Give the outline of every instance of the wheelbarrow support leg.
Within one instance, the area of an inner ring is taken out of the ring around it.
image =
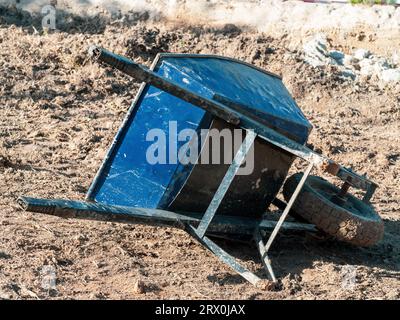
[[[218,257],[219,260],[228,265],[235,271],[245,279],[255,286],[263,280],[257,276],[241,265],[235,260],[235,258],[230,255],[211,240],[208,237],[204,236],[200,238],[197,233],[197,230],[193,227],[189,225],[187,231],[198,241],[205,247]]]
[[[277,282],[274,272],[272,268],[271,262],[265,250],[265,245],[262,239],[262,235],[260,230],[261,229],[257,228],[254,235],[254,238],[256,242],[261,258],[262,263],[265,269],[270,276],[273,282]]]
[[[257,134],[252,131],[247,131],[246,136],[233,161],[223,179],[203,217],[197,229],[188,224],[188,232],[202,244],[215,254],[218,258],[229,266],[244,278],[254,285],[256,285],[262,280],[258,277],[242,266],[230,255],[205,236],[205,234],[216,212],[226,193],[255,139]],[[271,262],[268,256],[268,252],[273,242],[281,228],[291,208],[303,186],[306,180],[313,168],[314,164],[310,163],[296,189],[284,210],[265,246],[259,228],[256,228],[254,235],[263,265],[273,282],[277,281],[272,268]]]
[[[201,221],[196,229],[189,225],[188,226],[188,232],[203,245],[212,252],[223,262],[229,266],[249,282],[256,286],[262,279],[261,279],[238,263],[235,259],[212,241],[204,235],[205,234],[216,212],[231,184],[241,165],[253,144],[257,134],[253,131],[247,130],[245,138],[236,154],[232,163],[228,169],[209,206],[203,216]]]
[[[257,135],[254,131],[246,130],[246,136],[244,140],[236,154],[232,163],[228,169],[210,204],[207,209],[196,231],[197,235],[202,239],[205,234],[207,229],[216,212],[231,184],[242,163],[249,151]]]
[[[255,236],[255,240],[257,244],[262,261],[266,270],[270,275],[272,281],[276,282],[276,280],[268,254],[270,248],[277,235],[283,224],[290,210],[302,188],[307,178],[311,172],[313,168],[314,164],[310,163],[308,166],[294,192],[286,206],[281,216],[271,234],[265,246],[264,245],[260,231],[256,229]]]

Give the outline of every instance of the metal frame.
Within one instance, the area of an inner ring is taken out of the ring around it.
[[[259,252],[261,256],[262,261],[267,271],[270,275],[273,282],[277,282],[272,268],[271,262],[268,256],[269,249],[271,248],[272,244],[275,239],[285,220],[290,210],[302,188],[306,180],[310,174],[313,168],[313,163],[309,163],[309,164],[301,179],[296,188],[279,219],[268,240],[266,244],[263,243],[261,234],[259,233],[259,229],[256,230],[256,236],[255,238],[258,245]]]
[[[108,205],[92,202],[71,200],[53,199],[43,199],[21,196],[17,201],[21,208],[27,211],[66,218],[80,219],[102,221],[111,221],[117,223],[136,224],[171,227],[186,230],[188,225],[193,226],[198,226],[202,219],[202,214],[194,213],[177,213],[165,210],[145,208]],[[206,234],[211,235],[219,236],[223,234],[230,238],[235,235],[250,237],[254,234],[254,230],[257,228],[264,232],[272,230],[278,222],[266,219],[259,220],[254,218],[220,215],[216,215],[212,220]],[[283,222],[281,229],[315,232],[316,228],[311,225],[292,222]]]
[[[285,220],[291,208],[313,167],[313,163],[310,163],[281,216],[277,222],[262,220],[246,219],[234,217],[215,216],[219,206],[241,165],[258,135],[252,131],[247,129],[245,138],[237,152],[210,204],[204,215],[200,218],[195,215],[174,213],[169,211],[156,209],[123,207],[86,202],[62,200],[50,200],[21,197],[17,200],[22,208],[28,211],[58,216],[65,218],[75,218],[151,225],[176,227],[185,230],[198,241],[217,256],[221,260],[253,285],[257,285],[263,280],[241,265],[235,259],[206,236],[206,233],[211,234],[216,233],[249,234],[254,236],[264,267],[269,274],[273,282],[277,282],[268,254],[270,248],[278,233],[282,227],[314,231],[314,227],[296,223],[290,223],[285,226]],[[273,230],[266,244],[263,243],[261,230],[270,229],[271,227]],[[197,224],[197,229],[193,226]]]
[[[207,230],[211,222],[215,215],[220,204],[235,176],[239,168],[250,149],[257,135],[252,130],[248,130],[245,139],[237,152],[233,161],[227,171],[208,208],[203,216],[197,229],[191,226],[188,226],[189,233],[216,255],[222,261],[229,266],[252,284],[256,286],[261,279],[242,266],[231,256],[219,247],[213,242],[205,236]],[[280,217],[268,239],[266,244],[263,243],[262,237],[259,226],[255,227],[254,239],[256,243],[265,269],[269,274],[272,281],[277,282],[268,253],[290,210],[302,188],[307,178],[310,174],[314,166],[313,162],[310,162],[295,190]]]
[[[201,96],[194,92],[182,87],[178,84],[161,76],[149,69],[125,58],[114,54],[98,47],[91,47],[89,51],[92,57],[113,67],[137,79],[152,85],[181,99],[205,110],[213,115],[242,128],[247,131],[247,135],[228,170],[201,220],[197,230],[189,225],[187,230],[223,261],[253,284],[257,283],[260,279],[241,266],[230,256],[209,239],[205,235],[210,224],[223,198],[234,178],[251,145],[257,137],[291,154],[306,160],[309,164],[303,176],[286,206],[280,218],[265,245],[256,227],[255,237],[263,263],[272,280],[276,281],[268,253],[290,210],[314,166],[321,168],[325,171],[336,176],[355,187],[366,190],[365,201],[369,201],[376,187],[375,183],[344,168],[329,159],[290,139],[269,127],[256,117],[239,111],[232,104],[224,104],[220,99],[209,99]],[[213,56],[213,57],[231,60],[253,67],[240,61],[223,57]],[[170,54],[168,56],[189,57],[194,55],[180,55]],[[158,54],[154,66],[161,60]],[[195,55],[197,57],[211,57],[209,56]],[[271,74],[260,69],[255,68],[265,73]]]

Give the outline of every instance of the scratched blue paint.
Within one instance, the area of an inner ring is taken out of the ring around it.
[[[222,95],[236,102],[258,110],[266,112],[274,116],[278,119],[284,120],[279,123],[281,128],[287,130],[297,137],[301,143],[304,143],[307,139],[311,125],[308,121],[279,78],[265,74],[254,68],[229,60],[206,58],[198,59],[178,57],[163,59],[159,74],[178,82],[182,86],[186,88],[191,89],[211,99],[215,93]]]
[[[166,135],[165,153],[168,161],[169,137],[172,133],[172,141],[177,141],[176,133],[183,129],[187,128],[196,130],[204,114],[202,109],[196,108],[183,101],[153,87],[150,87],[143,92],[144,97],[138,107],[135,115],[128,127],[124,138],[120,141],[105,178],[95,197],[95,201],[113,205],[137,206],[151,208],[156,208],[179,165],[175,164],[156,164],[150,165],[146,158],[146,151],[154,142],[154,140],[146,140],[147,133],[152,129],[157,128],[162,130]],[[177,132],[169,132],[169,121],[177,121]],[[181,147],[186,141],[177,143],[177,148]]]
[[[155,141],[147,141],[146,136],[149,130],[156,128],[163,130],[167,137],[166,153],[168,158],[169,136],[177,134],[169,131],[169,121],[177,121],[177,132],[183,129],[197,130],[209,127],[210,120],[208,115],[202,110],[154,87],[146,86],[136,104],[132,105],[132,111],[121,132],[114,148],[110,149],[107,159],[101,171],[91,187],[88,198],[97,202],[114,205],[154,208],[163,208],[179,191],[190,172],[191,167],[178,164],[149,164],[146,159],[146,150]],[[279,124],[297,137],[302,142],[306,142],[311,126],[287,91],[280,79],[238,62],[216,58],[199,58],[187,57],[182,56],[161,56],[157,66],[154,71],[205,97],[210,98],[217,93],[237,102],[273,115],[282,120]],[[186,141],[177,142],[178,150]],[[297,132],[292,132],[295,127]],[[296,126],[290,126],[291,122]]]

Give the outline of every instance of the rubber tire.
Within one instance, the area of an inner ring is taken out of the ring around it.
[[[347,196],[350,203],[357,207],[358,214],[355,214],[347,208],[342,207],[332,202],[325,192],[337,193],[339,189],[321,177],[315,176],[309,176],[307,179],[292,208],[295,212],[310,223],[314,224],[317,228],[339,240],[344,241],[359,246],[367,247],[375,244],[383,238],[384,230],[384,225],[382,220],[373,208],[359,199],[349,194]],[[299,173],[293,175],[286,180],[283,189],[283,194],[286,201],[290,201],[289,200],[304,173]]]

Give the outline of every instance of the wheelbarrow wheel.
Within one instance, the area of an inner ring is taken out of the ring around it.
[[[332,201],[332,197],[338,194],[339,189],[324,179],[317,176],[309,176],[307,179],[292,208],[295,213],[316,226],[317,228],[339,240],[360,246],[371,246],[375,244],[383,237],[384,229],[383,222],[377,213],[371,206],[350,194],[346,194],[346,201],[338,203]],[[288,178],[284,185],[283,192],[285,200],[288,202],[303,174],[295,174]]]

